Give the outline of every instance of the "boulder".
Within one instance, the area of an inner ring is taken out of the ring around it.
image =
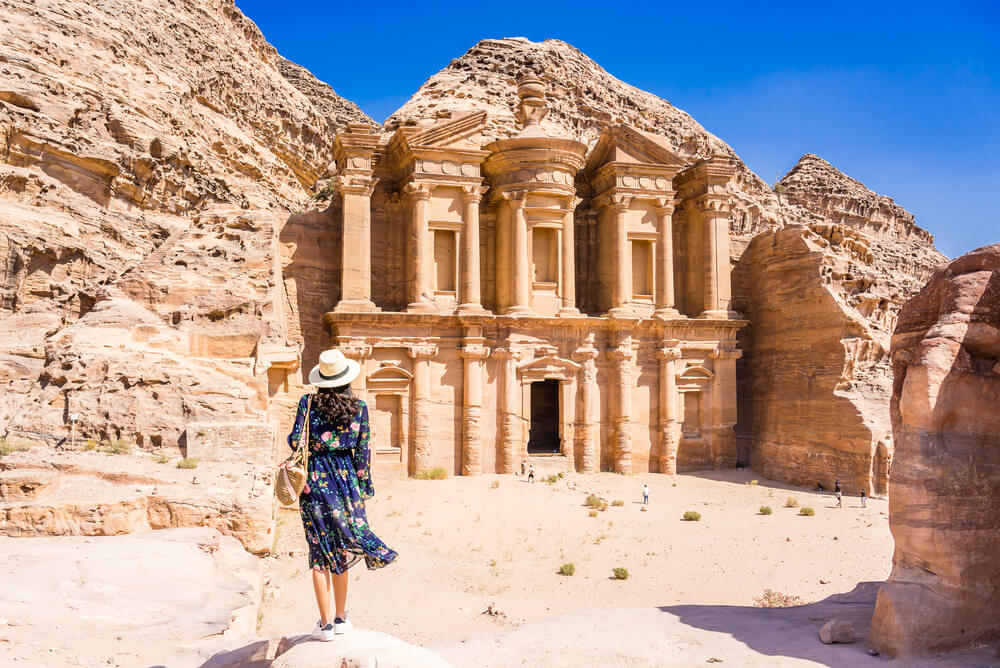
[[[40,499],[50,493],[58,486],[60,477],[58,471],[47,469],[14,469],[10,470],[0,471],[0,501],[9,502]]]
[[[819,638],[824,644],[843,643],[853,643],[855,638],[854,627],[853,622],[833,619],[824,624],[819,631]]]
[[[897,455],[890,483],[890,526],[895,542],[892,573],[879,592],[869,643],[883,654],[895,656],[941,652],[996,641],[1000,636],[1000,465],[1000,261],[1000,243],[970,252],[936,272],[922,291],[903,307],[890,345],[894,375],[891,416]]]
[[[405,642],[389,634],[363,629],[355,629],[350,633],[337,637],[336,642],[324,642],[312,641],[306,636],[288,639],[279,646],[277,659],[271,664],[271,668],[309,668],[322,665],[343,668],[450,668],[450,664],[431,651]]]

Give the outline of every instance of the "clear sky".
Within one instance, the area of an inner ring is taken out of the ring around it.
[[[303,66],[380,122],[406,101],[425,80],[482,39],[521,36],[537,41],[556,37],[575,46],[619,79],[667,99],[733,147],[750,168],[771,184],[792,167],[803,153],[815,153],[877,192],[890,196],[917,216],[917,222],[935,235],[938,247],[951,258],[1000,239],[1000,31],[1000,0],[936,2],[703,2],[400,2],[389,0],[379,3],[302,0],[236,0],[237,6],[254,20],[282,55]]]

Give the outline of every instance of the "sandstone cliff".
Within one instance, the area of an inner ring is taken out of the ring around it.
[[[154,0],[138,3],[103,0],[85,3],[0,1],[0,255],[0,435],[15,443],[70,448],[70,415],[77,414],[75,447],[119,441],[171,457],[219,458],[214,442],[226,434],[240,468],[269,469],[272,443],[295,392],[301,333],[296,321],[298,304],[287,299],[280,261],[303,235],[281,238],[291,212],[310,207],[315,182],[329,175],[334,135],[348,123],[372,120],[306,71],[282,58],[231,0]],[[7,533],[116,533],[137,527],[208,524],[237,535],[254,551],[268,550],[271,502],[251,476],[243,485],[206,484],[231,491],[222,503],[201,501],[198,490],[171,483],[173,506],[161,504],[162,497],[136,498],[126,479],[111,505],[25,501],[0,503],[0,531]],[[126,522],[93,520],[102,508],[109,517],[123,498]],[[54,453],[46,447],[28,458],[41,466],[52,465]],[[116,464],[128,470],[143,463],[119,454]],[[223,474],[210,468],[201,475],[204,482]],[[21,465],[6,458],[0,469]]]
[[[1000,640],[1000,518],[1000,365],[1000,243],[970,252],[937,272],[920,292],[903,307],[892,340],[893,387],[891,413],[897,456],[890,485],[890,526],[895,542],[892,573],[879,592],[869,643],[890,656],[938,652]]]
[[[806,485],[822,482],[828,489],[839,476],[849,493],[884,494],[893,450],[888,410],[892,379],[888,355],[889,338],[903,303],[945,258],[933,248],[931,235],[914,224],[913,217],[887,197],[878,195],[816,156],[807,155],[776,185],[784,204],[802,224],[755,237],[737,263],[733,275],[734,303],[751,321],[740,339],[744,357],[739,363],[739,437],[742,459],[769,477]]]
[[[4,143],[0,144],[0,335],[7,344],[1,363],[5,384],[0,429],[10,435],[53,442],[65,437],[67,412],[80,412],[79,434],[84,438],[127,438],[147,445],[178,444],[187,421],[222,416],[232,419],[262,418],[268,386],[253,372],[259,344],[289,344],[281,292],[277,237],[288,211],[303,208],[316,181],[327,174],[334,134],[349,122],[371,120],[302,68],[282,59],[232,1],[120,3],[112,0],[72,4],[44,1],[1,3],[6,22],[0,34],[0,126]],[[200,390],[183,396],[178,388],[194,386]]]

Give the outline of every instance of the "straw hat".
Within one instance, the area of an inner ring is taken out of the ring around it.
[[[324,388],[341,387],[349,384],[360,374],[360,365],[357,361],[346,358],[339,349],[330,349],[320,353],[319,362],[309,373],[309,383],[317,387]]]

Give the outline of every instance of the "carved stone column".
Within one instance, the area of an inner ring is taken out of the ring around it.
[[[620,312],[631,298],[631,267],[627,231],[627,214],[632,200],[631,196],[617,195],[610,195],[610,207],[614,215],[613,228],[612,269],[614,273],[612,278],[611,291],[611,313]]]
[[[430,344],[410,345],[409,354],[414,361],[411,399],[412,403],[411,418],[412,431],[411,446],[413,454],[413,473],[417,474],[428,470],[431,464],[430,413],[431,394],[429,361],[439,352],[437,346]]]
[[[659,410],[659,452],[658,469],[660,473],[674,475],[677,471],[677,455],[679,440],[679,399],[676,381],[676,360],[681,359],[682,353],[677,346],[680,341],[664,341],[665,347],[658,350],[657,355],[660,361]]]
[[[743,354],[738,349],[718,348],[709,355],[713,360],[713,373],[711,393],[712,401],[712,423],[711,428],[712,440],[711,447],[713,468],[723,468],[735,466],[738,458],[734,429],[737,419],[736,390],[736,360]]]
[[[342,199],[343,230],[341,249],[341,298],[334,310],[338,312],[373,311],[378,310],[371,298],[371,196],[378,179],[373,177],[353,176],[339,176],[338,190]]]
[[[479,205],[486,188],[478,186],[468,186],[463,188],[462,199],[464,207],[462,245],[460,296],[458,311],[462,313],[480,313],[484,312],[481,302],[480,267],[480,228]]]
[[[700,317],[711,318],[727,318],[731,299],[729,247],[729,205],[727,200],[711,196],[703,196],[697,203],[703,225],[704,269],[704,285],[703,312]]]
[[[365,401],[368,402],[367,387],[366,360],[372,356],[373,350],[373,346],[365,344],[362,338],[361,340],[342,340],[338,341],[338,346],[347,358],[352,359],[358,362],[361,368],[361,372],[356,380],[352,382],[351,387],[356,396]],[[369,406],[370,412],[373,407]]]
[[[631,428],[631,369],[634,358],[630,337],[626,337],[617,347],[608,351],[608,356],[615,364],[615,378],[612,386],[614,398],[612,409],[612,422],[614,429],[614,472],[630,474],[632,470],[631,453],[632,449]]]
[[[514,473],[518,465],[517,458],[523,449],[521,442],[522,431],[518,409],[520,394],[516,374],[516,366],[520,353],[507,347],[493,350],[493,357],[499,361],[501,385],[498,397],[498,408],[500,415],[499,444],[500,448],[499,457],[502,473]]]
[[[572,356],[574,360],[581,364],[578,395],[579,399],[578,421],[575,429],[576,447],[580,454],[579,470],[587,474],[598,471],[597,450],[600,430],[598,422],[597,409],[598,394],[596,358],[599,352],[590,346],[577,349]]]
[[[673,318],[679,315],[675,305],[674,270],[672,216],[674,209],[673,200],[662,199],[657,201],[657,240],[655,315],[661,318]]]
[[[432,302],[429,276],[430,270],[430,260],[428,253],[430,244],[428,218],[429,203],[431,188],[427,184],[411,183],[406,186],[405,191],[409,199],[411,215],[407,249],[407,273],[409,285],[409,303],[406,311],[417,312],[432,312],[436,310]]]
[[[561,278],[560,276],[561,307],[558,313],[559,317],[575,317],[581,315],[575,304],[575,223],[574,219],[576,206],[582,201],[575,197],[570,199],[570,209],[563,215],[563,227],[561,233],[562,249],[561,256]]]
[[[485,339],[478,337],[466,337],[465,346],[459,349],[459,354],[464,360],[463,442],[462,453],[462,474],[468,476],[482,474],[482,451],[480,425],[482,402],[482,361],[489,356],[489,349],[483,345]]]
[[[531,301],[531,287],[528,257],[528,235],[526,214],[524,208],[525,200],[520,194],[506,193],[512,211],[513,251],[514,285],[513,298],[514,304],[507,310],[507,314],[526,314],[532,312]]]

